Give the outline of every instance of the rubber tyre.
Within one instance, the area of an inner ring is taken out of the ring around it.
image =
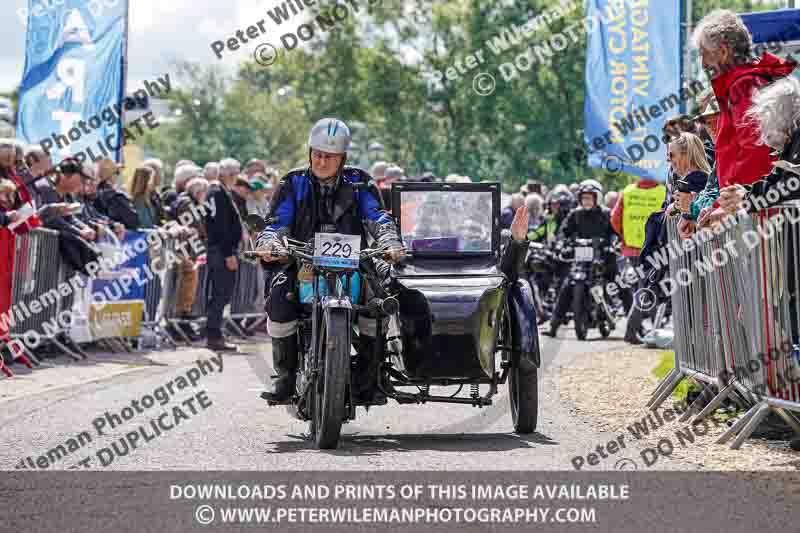
[[[520,434],[527,434],[532,433],[536,430],[538,415],[538,369],[524,357],[512,367],[509,372],[509,393],[514,431]]]
[[[583,283],[577,283],[574,287],[572,301],[574,328],[576,335],[579,340],[586,340],[588,329],[588,315],[584,307],[584,299],[585,289]]]
[[[320,375],[322,379],[318,379],[315,392],[315,402],[313,411],[312,434],[318,449],[337,449],[343,423],[347,412],[346,407],[347,393],[350,380],[350,329],[348,313],[342,309],[331,309],[326,314],[321,334],[322,353],[320,354],[321,366]],[[336,332],[331,336],[327,332]]]

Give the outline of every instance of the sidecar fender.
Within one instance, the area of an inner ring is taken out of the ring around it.
[[[507,294],[509,321],[511,332],[511,346],[515,353],[519,353],[519,357],[527,360],[538,368],[541,364],[536,307],[532,289],[527,281],[520,279],[509,286]]]

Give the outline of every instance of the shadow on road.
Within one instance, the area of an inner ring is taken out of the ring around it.
[[[427,451],[454,452],[470,452],[468,453],[507,451],[529,448],[533,448],[537,445],[558,445],[559,443],[540,433],[536,432],[528,435],[508,433],[435,434],[371,435],[347,434],[342,436],[338,449],[327,452],[333,455],[349,456],[354,455],[380,455],[385,453]],[[315,445],[303,435],[288,435],[293,441],[281,441],[268,443],[273,449],[267,453],[293,453],[304,450],[313,450]]]

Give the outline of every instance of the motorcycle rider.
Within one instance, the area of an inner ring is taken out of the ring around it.
[[[536,242],[553,243],[563,222],[568,215],[572,206],[574,199],[568,188],[564,185],[557,185],[547,196],[547,201],[548,213],[545,218],[545,222],[541,224],[533,231],[529,233],[529,239]]]
[[[358,235],[362,236],[362,248],[366,243],[366,229],[377,242],[376,246],[387,248],[389,262],[398,262],[405,256],[393,219],[384,211],[380,193],[368,173],[358,168],[345,166],[351,139],[350,129],[340,119],[324,118],[312,127],[309,138],[309,167],[292,170],[282,178],[272,200],[268,225],[258,237],[256,245],[264,264],[281,262],[279,270],[275,272],[269,285],[266,308],[268,316],[268,330],[272,340],[273,366],[277,374],[271,389],[260,396],[267,401],[284,402],[293,395],[298,364],[297,329],[298,293],[298,268],[295,261],[289,262],[281,250],[281,241],[284,236],[305,242],[310,241],[317,232],[325,232]],[[378,269],[383,274],[388,273],[388,266],[384,262]]]
[[[559,231],[558,240],[562,242],[573,239],[582,239],[605,238],[610,243],[615,234],[611,222],[609,209],[601,204],[603,197],[602,186],[595,180],[589,180],[582,181],[577,193],[579,204],[577,208],[570,212]],[[555,337],[558,329],[572,301],[572,289],[569,285],[569,277],[565,276],[561,283],[558,300],[550,322],[549,336]],[[605,274],[607,280],[612,281],[617,274],[618,270],[616,258],[613,254],[609,254],[604,258],[606,263]],[[626,298],[631,298],[629,293]]]

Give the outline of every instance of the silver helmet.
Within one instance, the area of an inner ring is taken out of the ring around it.
[[[593,179],[588,179],[581,182],[579,187],[577,197],[578,195],[579,201],[582,195],[587,193],[591,193],[595,195],[595,201],[596,205],[599,205],[602,199],[603,193],[603,188],[601,184],[597,181]]]
[[[352,139],[351,132],[347,125],[343,121],[333,118],[324,118],[317,122],[311,129],[309,139],[309,148],[335,154],[345,154],[348,150]]]

